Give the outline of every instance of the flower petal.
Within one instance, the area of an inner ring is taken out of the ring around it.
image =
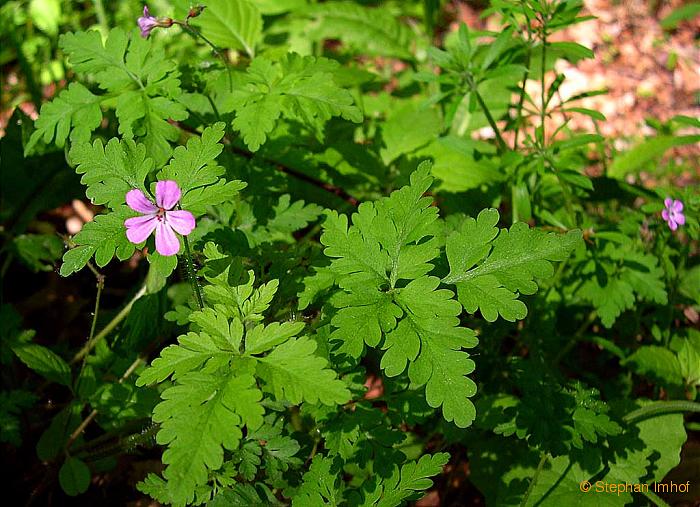
[[[674,220],[678,225],[684,225],[686,220],[685,221],[685,217],[683,213],[676,213]]]
[[[133,189],[126,193],[126,202],[129,207],[135,211],[146,214],[156,212],[158,208],[148,199],[140,189]]]
[[[143,17],[150,17],[149,9],[148,9],[147,5],[144,5],[143,13]]]
[[[164,222],[158,222],[155,234],[156,240],[156,249],[162,256],[171,256],[177,254],[180,248],[180,243],[171,226]]]
[[[165,222],[169,225],[178,233],[182,235],[189,235],[195,227],[195,219],[191,212],[184,210],[173,210],[165,212]]]
[[[684,208],[682,201],[678,200],[674,200],[673,203],[672,207],[673,211],[677,212],[678,213],[682,212]]]
[[[673,201],[670,197],[666,197],[668,198],[664,199],[664,204],[666,208],[671,209],[672,203],[673,205]]]
[[[670,217],[668,208],[661,211],[662,216],[663,220],[667,221],[668,222]]]
[[[154,230],[159,222],[154,214],[126,219],[124,223],[127,229],[126,232],[127,237],[132,243],[139,244],[146,240]]]
[[[172,180],[163,180],[156,183],[156,202],[158,206],[168,210],[172,209],[181,197],[181,192],[177,183]]]
[[[668,221],[669,228],[673,231],[676,231],[678,227],[678,226],[677,222],[672,219]]]

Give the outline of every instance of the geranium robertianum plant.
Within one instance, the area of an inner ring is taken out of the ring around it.
[[[9,222],[13,255],[39,271],[58,259],[63,278],[92,271],[98,283],[86,341],[56,348],[33,342],[9,305],[3,306],[3,365],[16,358],[49,381],[35,390],[11,383],[2,393],[3,441],[21,445],[20,417],[29,417],[53,383],[59,400],[32,447],[66,494],[89,499],[119,457],[161,459],[162,466],[142,467],[130,490],[171,505],[404,505],[432,490],[444,504],[466,505],[481,494],[489,505],[570,505],[601,500],[579,484],[660,483],[679,462],[679,452],[688,435],[697,440],[700,334],[691,326],[699,305],[697,252],[699,196],[694,188],[648,190],[626,178],[652,160],[651,151],[699,141],[697,134],[661,136],[608,162],[609,139],[569,129],[571,115],[603,116],[577,103],[588,94],[562,98],[555,62],[593,57],[589,48],[551,38],[553,33],[585,19],[578,1],[493,1],[488,11],[503,23],[499,33],[472,31],[465,25],[447,34],[432,1],[423,3],[424,26],[416,23],[417,4],[373,7],[350,2],[263,2],[210,0],[198,6],[125,3],[132,14],[111,10],[120,27],[62,33],[59,44],[73,73],[69,84],[43,107],[23,150],[37,170],[55,145],[80,177],[80,187],[98,215],[56,248],[43,234],[25,234],[28,222],[17,203]],[[123,276],[127,259],[137,283],[116,313],[104,313],[103,290]],[[653,490],[604,496],[610,505],[663,501]],[[663,131],[700,126],[690,117],[677,117]],[[598,163],[606,171],[593,179],[585,168]],[[525,90],[533,80],[540,85],[539,97]]]

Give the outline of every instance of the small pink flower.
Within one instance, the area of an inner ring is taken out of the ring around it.
[[[137,22],[139,27],[141,31],[141,36],[146,39],[150,34],[151,30],[160,25],[156,17],[150,15],[149,11],[147,6],[144,5],[143,16],[138,18]]]
[[[155,239],[156,249],[162,256],[171,256],[177,254],[180,248],[180,242],[175,232],[185,236],[191,233],[195,226],[194,216],[187,210],[171,210],[179,201],[181,197],[181,191],[177,183],[171,180],[157,181],[156,188],[156,204],[146,197],[140,189],[132,189],[126,195],[126,201],[129,207],[144,215],[127,219],[124,224],[127,229],[126,234],[130,242],[137,244],[142,243],[155,231]]]
[[[683,203],[679,200],[673,200],[669,198],[664,199],[665,208],[662,212],[662,217],[668,224],[669,228],[673,231],[677,230],[678,226],[685,224],[685,215],[682,213],[684,208]]]

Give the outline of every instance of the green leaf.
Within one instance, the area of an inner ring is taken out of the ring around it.
[[[73,145],[68,156],[72,163],[76,164],[76,173],[82,174],[81,183],[87,186],[86,194],[93,204],[100,205],[104,204],[115,210],[124,204],[126,193],[130,190],[136,188],[145,191],[144,183],[149,173],[153,168],[153,162],[150,158],[146,158],[146,147],[129,139],[121,141],[113,137],[105,147],[100,139],[94,141],[92,145],[88,143],[78,143]]]
[[[408,500],[418,498],[422,492],[432,487],[433,481],[429,478],[441,474],[443,466],[447,464],[450,457],[448,453],[438,453],[431,455],[424,455],[416,462],[405,463],[401,468],[395,467],[389,476],[380,480],[375,479],[366,492],[362,506],[391,507],[402,505]]]
[[[613,162],[608,169],[608,176],[619,179],[630,173],[635,173],[644,168],[647,163],[661,156],[669,149],[676,146],[680,146],[688,144],[694,144],[700,142],[700,136],[696,135],[690,135],[686,136],[661,136],[645,140],[627,152],[615,158]]]
[[[413,36],[410,29],[386,9],[365,7],[349,2],[331,1],[311,6],[304,13],[313,20],[305,31],[306,36],[313,40],[339,39],[352,50],[364,54],[389,56],[412,60],[411,43]]]
[[[236,112],[236,117],[232,124],[234,129],[241,132],[245,143],[251,151],[257,151],[274,127],[280,116],[300,121],[316,131],[321,131],[326,121],[337,115],[357,123],[362,122],[362,113],[353,103],[352,95],[334,82],[333,75],[339,67],[337,62],[325,58],[303,57],[295,53],[289,53],[276,62],[263,57],[256,58],[248,68],[246,74],[241,77],[241,87],[230,93],[223,110]]]
[[[595,307],[605,327],[611,327],[619,315],[625,310],[632,309],[637,301],[652,301],[659,304],[666,304],[667,300],[663,270],[659,267],[655,256],[639,252],[629,245],[618,245],[612,242],[606,242],[596,253],[581,266],[581,277],[584,281],[577,294]]]
[[[149,264],[149,270],[146,279],[147,293],[154,294],[161,290],[166,285],[168,277],[172,274],[177,267],[178,261],[177,256],[166,256],[160,255],[157,251],[147,256]]]
[[[159,165],[165,162],[171,153],[169,142],[179,139],[179,130],[167,120],[181,121],[187,118],[187,112],[177,99],[182,94],[176,62],[166,56],[161,47],[156,47],[151,39],[129,36],[121,28],[113,28],[104,43],[100,33],[96,31],[69,33],[60,36],[59,43],[77,73],[94,76],[101,88],[112,94],[104,102],[114,107],[119,121],[119,131],[125,138],[142,137],[150,157]],[[86,142],[89,138],[85,133],[98,127],[96,106],[90,106],[88,117],[83,111],[79,119],[90,119],[88,124],[80,123],[79,139]],[[61,122],[61,137],[65,138],[68,126]],[[92,99],[83,92],[81,102],[86,103]],[[44,133],[45,141],[49,134]]]
[[[307,337],[289,339],[276,347],[266,356],[258,359],[258,375],[262,378],[278,400],[285,400],[293,404],[298,404],[304,401],[311,403],[319,402],[326,405],[334,405],[346,403],[350,398],[350,394],[342,381],[337,379],[334,371],[327,368],[327,360],[314,354],[317,346],[316,342]]]
[[[42,105],[39,117],[34,125],[36,129],[25,147],[25,156],[31,153],[34,146],[41,140],[46,144],[54,140],[57,146],[63,147],[72,129],[72,138],[76,141],[89,142],[91,132],[98,128],[102,120],[102,112],[100,106],[101,98],[93,94],[80,83],[73,82],[52,101]]]
[[[677,355],[681,375],[687,386],[693,386],[700,385],[700,347],[692,343],[691,340],[687,339],[683,341],[683,345]]]
[[[136,214],[126,206],[122,206],[111,213],[96,216],[94,220],[84,225],[82,230],[72,240],[77,246],[66,252],[63,257],[63,263],[60,269],[60,274],[65,277],[83,268],[94,255],[96,264],[102,268],[116,255],[119,260],[126,260],[132,255],[136,247],[126,237],[124,221]]]
[[[34,272],[43,271],[53,271],[55,262],[61,257],[64,249],[64,244],[58,236],[51,234],[24,234],[14,238],[12,246],[18,258]]]
[[[205,3],[206,7],[200,15],[192,21],[193,25],[200,27],[203,35],[220,48],[243,49],[252,59],[255,55],[255,47],[260,40],[262,34],[263,20],[260,12],[253,2],[246,0],[207,0]]]
[[[527,312],[525,305],[517,299],[519,294],[533,294],[539,289],[535,280],[549,278],[553,273],[552,261],[564,261],[581,241],[581,232],[576,230],[560,235],[530,229],[525,223],[514,223],[509,230],[497,228],[498,212],[492,209],[482,211],[476,219],[468,218],[461,227],[447,238],[446,250],[451,272],[442,282],[455,284],[458,292],[458,298],[468,312],[474,313],[478,308],[486,320],[492,322],[500,316],[509,321],[524,318]]]
[[[218,347],[214,339],[207,334],[191,332],[178,337],[178,345],[170,345],[162,350],[159,357],[155,359],[149,367],[142,371],[136,382],[136,386],[143,386],[161,382],[172,375],[175,380],[190,372],[195,371],[204,365],[204,371],[215,371],[228,364],[234,355],[231,350],[223,350]]]
[[[294,493],[292,503],[292,507],[315,507],[321,505],[338,505],[342,500],[342,491],[341,487],[337,485],[339,476],[336,464],[333,458],[316,455],[313,459],[308,471],[304,473],[302,482],[300,486]]]
[[[280,323],[274,322],[266,326],[262,325],[257,325],[246,334],[246,352],[249,354],[258,354],[269,350],[295,336],[303,330],[305,326],[303,322],[288,322]]]
[[[392,115],[382,126],[382,139],[386,147],[381,150],[382,160],[386,166],[403,154],[407,154],[437,138],[443,128],[441,117],[435,109],[431,108],[421,109],[407,106],[395,111]]]
[[[283,237],[287,239],[289,234],[304,228],[311,222],[315,221],[322,212],[324,208],[312,203],[307,204],[302,200],[298,200],[292,203],[291,198],[289,194],[280,195],[277,205],[273,206],[274,216],[267,222],[266,226],[267,232],[272,235],[272,240]]]
[[[700,14],[700,2],[690,2],[674,9],[670,14],[663,18],[660,22],[661,27],[665,30],[674,30],[682,21],[691,20]]]
[[[36,444],[36,450],[38,458],[43,461],[50,461],[57,457],[63,450],[71,434],[78,426],[82,420],[82,416],[81,412],[84,406],[83,403],[74,402],[70,404],[53,417],[48,427],[42,434]]]
[[[332,259],[329,269],[334,272],[337,285],[343,290],[331,297],[331,302],[338,310],[331,320],[334,330],[329,338],[338,345],[335,352],[357,358],[362,356],[365,344],[385,350],[380,364],[387,376],[397,376],[407,369],[413,390],[425,385],[427,403],[434,408],[442,407],[444,418],[462,427],[468,426],[475,416],[474,407],[468,398],[476,392],[476,386],[466,375],[474,371],[474,364],[463,349],[475,346],[477,342],[473,331],[459,326],[460,305],[451,290],[439,289],[440,278],[426,275],[435,267],[431,262],[439,256],[437,232],[437,209],[431,205],[432,199],[423,195],[431,185],[430,164],[424,163],[410,176],[410,184],[374,203],[362,203],[352,218],[353,222],[348,228],[348,218],[330,212],[320,242],[326,246],[324,253]]]
[[[190,372],[180,377],[176,385],[165,390],[162,394],[163,401],[153,410],[153,420],[162,424],[157,436],[157,443],[169,446],[161,458],[167,466],[163,474],[173,503],[188,504],[193,501],[195,488],[208,482],[208,471],[218,470],[223,465],[224,449],[235,450],[241,441],[243,427],[253,430],[262,425],[264,409],[259,403],[263,395],[257,388],[250,363],[238,363],[225,374],[220,370],[218,374],[199,372]]]
[[[12,347],[13,351],[22,362],[31,369],[48,380],[62,384],[70,388],[71,386],[71,373],[69,365],[59,356],[47,348],[37,344],[28,343],[26,344],[20,344]]]
[[[665,387],[683,386],[683,379],[679,362],[675,354],[663,347],[655,346],[642,346],[626,359],[624,364],[630,366],[639,374],[647,377]]]
[[[59,471],[59,483],[64,492],[70,496],[76,496],[85,492],[88,488],[90,484],[91,474],[89,469],[83,461],[74,457],[68,457],[62,465]]]
[[[453,299],[453,292],[446,289],[438,289],[439,278],[426,276],[410,282],[397,296],[397,303],[404,309],[412,331],[420,338],[420,352],[409,368],[409,377],[416,386],[426,384],[426,399],[429,405],[434,408],[442,407],[443,417],[448,421],[454,421],[457,426],[466,427],[470,425],[476,414],[473,403],[468,399],[476,393],[476,384],[466,376],[474,371],[476,365],[461,348],[472,348],[478,343],[473,331],[459,326],[458,316],[461,312],[460,304]],[[394,368],[392,373],[404,371],[400,366]],[[383,357],[382,368],[386,364]]]
[[[216,164],[216,159],[223,150],[223,144],[219,141],[223,138],[225,123],[218,122],[213,125],[204,129],[200,137],[191,137],[185,146],[179,146],[174,150],[173,157],[167,166],[158,173],[158,179],[163,180],[167,179],[176,181],[182,190],[181,207],[197,215],[204,213],[207,206],[214,206],[233,199],[246,185],[239,180],[227,181],[222,177],[226,169]]]

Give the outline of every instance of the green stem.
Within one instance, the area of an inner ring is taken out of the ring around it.
[[[648,488],[644,488],[641,492],[643,496],[644,496],[650,500],[658,507],[670,507],[670,505]]]
[[[470,79],[470,84],[472,89],[479,104],[485,115],[490,126],[494,132],[496,136],[496,140],[499,147],[499,152],[505,152],[507,148],[506,144],[495,121],[488,108],[473,82]]]
[[[70,364],[74,364],[79,361],[88,354],[97,343],[104,338],[123,320],[127,317],[134,303],[146,293],[146,285],[142,286],[142,287],[119,313],[90,341],[79,351],[75,354],[70,363]]]
[[[221,59],[227,69],[229,85],[229,91],[233,92],[233,77],[231,65],[223,51],[198,30],[190,25],[186,22],[174,21],[174,23],[180,26],[188,33],[195,38],[199,38],[211,47],[215,55]]]
[[[14,30],[8,30],[10,38],[15,48],[18,61],[26,82],[27,87],[36,111],[39,112],[42,104],[42,97],[43,95],[41,87],[37,83],[34,78],[34,71],[24,52],[22,46],[22,42],[17,36]]]
[[[524,8],[523,10],[526,18],[526,26],[528,35],[527,42],[526,60],[525,64],[526,70],[523,77],[523,83],[520,89],[519,100],[518,100],[513,149],[516,150],[518,145],[518,140],[522,119],[522,114],[526,90],[526,84],[529,77],[532,48],[532,35],[530,27],[530,20]]]
[[[105,11],[104,6],[102,0],[93,0],[93,2],[97,19],[100,26],[104,31],[105,35],[109,30],[109,28]]]
[[[546,38],[546,33],[543,28],[542,37],[541,66],[541,91],[542,95],[541,99],[540,122],[542,145],[542,149],[543,153],[546,144],[545,133],[546,101],[546,88],[545,77],[546,73],[545,69],[546,57],[546,47],[547,43]]]
[[[564,197],[564,203],[572,225],[577,226],[577,217],[573,205],[573,193],[572,193],[568,183],[561,178],[558,170],[554,161],[544,153],[544,146],[542,151],[544,160],[548,163],[558,182],[561,187],[562,193]]]
[[[95,275],[97,280],[97,290],[95,304],[90,331],[86,346],[90,348],[95,336],[96,327],[100,305],[102,291],[103,291],[105,283],[105,276],[100,273],[89,263],[87,265]],[[87,353],[83,358],[83,359],[78,377],[79,379],[82,374],[86,363]]]
[[[531,480],[527,490],[520,504],[521,507],[525,506],[533,489],[537,482],[540,474],[549,457],[548,454],[549,453],[541,452],[540,459],[538,466],[534,475]]]
[[[192,289],[197,301],[200,310],[203,310],[205,306],[199,285],[196,278],[189,242],[186,236],[183,236],[184,244],[184,254],[186,270]]]
[[[678,413],[691,412],[700,413],[700,403],[691,401],[679,400],[674,400],[670,401],[659,401],[653,402],[630,412],[623,417],[623,421],[629,424],[635,423],[641,420],[673,413]]]

